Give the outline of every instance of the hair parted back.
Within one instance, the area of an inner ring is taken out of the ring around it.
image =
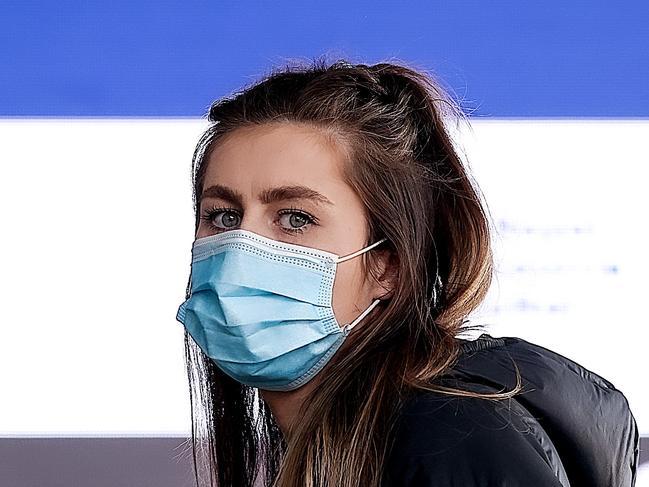
[[[266,486],[285,487],[379,487],[394,421],[405,396],[416,389],[457,396],[468,396],[496,400],[512,397],[521,390],[520,375],[513,391],[488,394],[442,386],[438,379],[454,365],[459,353],[458,334],[481,325],[466,326],[468,316],[483,300],[492,281],[493,263],[489,221],[478,191],[459,156],[447,124],[464,120],[463,112],[430,73],[400,63],[354,64],[340,59],[332,63],[316,59],[309,65],[299,63],[276,69],[255,84],[213,103],[209,110],[209,126],[199,141],[192,160],[192,181],[197,230],[200,221],[199,204],[209,154],[224,136],[239,128],[272,123],[302,123],[318,129],[345,157],[345,179],[366,205],[368,245],[385,236],[397,269],[394,292],[354,332],[321,372],[321,382],[303,406],[300,416],[285,439],[267,406],[255,389],[237,382],[220,371],[185,332],[185,349],[192,407],[192,448],[197,484],[224,487],[251,487],[261,467]],[[376,279],[373,252],[361,255],[363,268]]]

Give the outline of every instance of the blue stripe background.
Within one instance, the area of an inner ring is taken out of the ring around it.
[[[357,61],[376,62],[392,57],[417,64],[439,74],[473,117],[648,118],[649,112],[649,2],[559,1],[530,2],[510,1],[332,1],[137,1],[7,1],[0,4],[0,117],[195,117],[203,115],[210,102],[257,78],[270,67],[282,63],[285,58],[309,59],[327,53]]]

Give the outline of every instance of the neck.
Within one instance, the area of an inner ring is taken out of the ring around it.
[[[292,391],[274,391],[259,389],[259,392],[262,398],[268,405],[275,419],[285,438],[289,436],[290,430],[299,414],[300,408],[315,386],[317,377],[315,377],[304,385]]]

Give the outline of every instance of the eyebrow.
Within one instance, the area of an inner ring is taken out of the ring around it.
[[[316,191],[305,186],[295,185],[286,185],[278,187],[267,189],[261,192],[258,199],[264,204],[269,204],[278,201],[302,199],[307,199],[312,201],[317,204],[323,204],[334,205],[327,197]],[[243,197],[240,193],[232,189],[222,185],[217,184],[209,187],[204,190],[201,195],[201,201],[206,198],[219,198],[242,206]]]

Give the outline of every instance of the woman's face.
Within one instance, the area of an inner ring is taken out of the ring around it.
[[[364,248],[367,239],[365,210],[357,193],[342,180],[343,155],[327,144],[323,136],[312,127],[289,123],[237,128],[215,147],[209,158],[200,203],[200,223],[196,237],[199,238],[234,229],[245,229],[272,239],[328,251],[343,256]],[[333,307],[336,318],[341,325],[349,323],[367,308],[374,299],[385,295],[386,289],[361,273],[361,255],[338,264],[333,291]],[[377,248],[369,251],[378,253],[383,258],[388,256]]]

